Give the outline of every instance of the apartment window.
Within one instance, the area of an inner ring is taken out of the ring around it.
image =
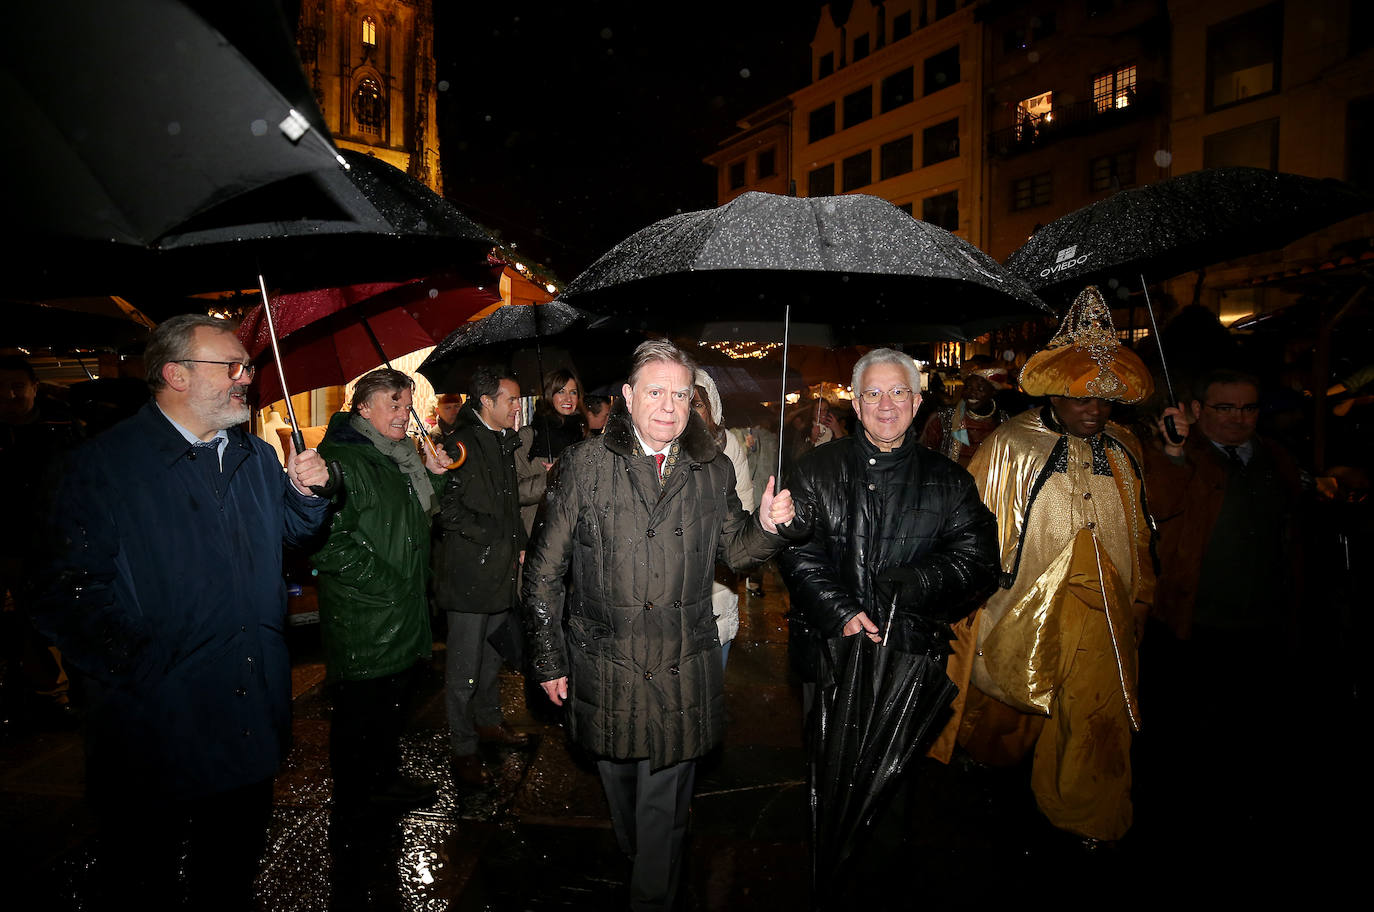
[[[1093,95],[1097,113],[1103,113],[1113,109],[1129,107],[1134,102],[1136,94],[1136,66],[1133,64],[1093,75]]]
[[[956,0],[936,0],[934,12],[934,19],[938,20],[953,14],[957,8],[957,4]]]
[[[1050,204],[1052,197],[1052,175],[1050,171],[1013,181],[1012,186],[1012,206],[1013,212]]]
[[[835,134],[835,104],[832,102],[812,111],[809,116],[808,134],[809,140],[812,143]]]
[[[808,176],[808,197],[814,197],[834,195],[834,164],[829,164],[823,167],[812,170]]]
[[[1241,103],[1272,94],[1278,90],[1282,43],[1282,4],[1276,3],[1233,18],[1207,29],[1207,49],[1208,109],[1212,110]]]
[[[870,37],[868,32],[854,38],[852,60],[856,62],[868,56],[870,52]]]
[[[1100,192],[1132,186],[1135,182],[1135,165],[1136,155],[1134,150],[1128,150],[1109,155],[1105,155],[1091,159],[1089,165],[1090,188],[1091,192]]]
[[[1247,166],[1275,170],[1277,166],[1279,120],[1275,118],[1212,134],[1204,137],[1204,167]]]
[[[776,149],[772,147],[759,151],[756,156],[756,178],[761,179],[774,176],[777,172],[776,169]]]
[[[865,150],[861,153],[847,157],[842,162],[842,191],[847,192],[872,183],[872,171],[871,167],[872,157],[871,150]]]
[[[819,58],[817,68],[817,79],[823,79],[833,74],[835,70],[833,52],[828,52]]]
[[[728,167],[728,184],[730,189],[738,189],[744,187],[746,183],[746,162],[743,160],[731,163]]]
[[[380,85],[372,77],[366,77],[360,81],[353,97],[353,110],[360,133],[380,134],[384,108]]]
[[[362,43],[369,48],[375,48],[377,43],[376,32],[376,20],[369,16],[362,19]]]
[[[950,231],[957,231],[959,226],[958,197],[958,190],[926,198],[922,202],[922,220]]]
[[[923,94],[928,95],[960,82],[959,47],[955,46],[926,59],[924,63],[924,73]]]
[[[880,148],[880,179],[886,179],[910,172],[914,169],[914,138],[911,134],[899,139],[883,144]]]
[[[881,101],[881,111],[885,113],[889,111],[902,106],[912,101],[914,97],[914,67],[907,68],[884,78],[881,83],[880,89]]]
[[[938,162],[957,157],[959,153],[959,120],[955,118],[925,129],[923,133],[923,165],[928,166]]]
[[[848,128],[872,118],[872,88],[869,86],[848,95],[843,100],[843,127]]]
[[[911,23],[911,13],[908,11],[899,14],[894,17],[892,21],[892,40],[894,42],[910,35],[912,30]]]

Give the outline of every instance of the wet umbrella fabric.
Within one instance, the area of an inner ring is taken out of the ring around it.
[[[800,199],[750,191],[718,208],[675,215],[648,226],[612,248],[573,281],[560,296],[561,301],[620,318],[646,329],[693,335],[709,320],[780,321],[788,304],[793,320],[830,325],[837,342],[912,341],[936,339],[969,340],[996,326],[1050,312],[1027,287],[980,250],[940,227],[915,219],[885,200],[861,194]]]
[[[10,144],[4,154],[8,190],[5,242],[23,268],[10,271],[10,288],[52,296],[66,291],[48,282],[69,282],[68,272],[92,276],[119,263],[130,272],[148,265],[146,251],[179,225],[251,190],[292,178],[341,170],[295,52],[294,42],[277,5],[269,0],[245,0],[230,6],[197,0],[131,0],[102,4],[67,0],[9,7],[6,25],[24,39],[12,42],[0,66],[0,86],[9,102],[11,125],[24,141]],[[294,140],[279,127],[294,109],[309,132]]]
[[[835,884],[835,875],[854,851],[862,831],[872,820],[883,797],[959,691],[945,673],[940,661],[927,655],[907,653],[861,634],[824,641],[822,648],[824,675],[816,706],[812,742],[813,766],[811,787],[813,878],[818,899]]]
[[[1138,282],[1141,276],[1157,281],[1234,258],[1275,249],[1326,226],[1374,208],[1374,198],[1343,182],[1252,168],[1235,167],[1195,171],[1152,184],[1122,191],[1068,214],[1046,225],[1006,260],[1006,268],[1040,293],[1071,297],[1088,284],[1102,284],[1114,278],[1129,286]]]
[[[488,268],[475,268],[402,283],[372,283],[277,296],[272,300],[288,389],[299,391],[346,383],[385,361],[437,343],[475,313],[499,303],[499,274]],[[238,333],[255,364],[263,366],[271,360],[268,327],[260,305],[246,314]],[[258,370],[253,389],[260,405],[282,398],[281,381],[274,370]]]

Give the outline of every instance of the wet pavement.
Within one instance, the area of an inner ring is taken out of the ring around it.
[[[1357,876],[1370,788],[1357,757],[1353,707],[1314,699],[1303,719],[1258,742],[1276,773],[1262,782],[1253,803],[1204,814],[1177,797],[1191,758],[1137,743],[1137,825],[1119,845],[1089,847],[1051,828],[1034,809],[1027,766],[992,770],[957,760],[948,767],[921,759],[911,785],[893,798],[840,908],[907,908],[1017,901],[1138,905],[1148,901],[1216,899],[1314,902],[1346,896]],[[496,783],[484,791],[455,785],[448,768],[440,650],[423,676],[405,737],[406,772],[438,782],[441,796],[433,807],[402,814],[342,818],[332,807],[328,751],[329,704],[320,658],[317,627],[292,629],[295,745],[277,782],[270,846],[258,884],[260,907],[269,910],[580,910],[625,908],[629,866],[616,847],[594,766],[570,748],[556,722],[528,711],[521,677],[503,674],[500,685],[509,722],[534,736],[528,748],[483,748]],[[742,600],[741,628],[730,654],[727,678],[728,741],[700,765],[693,808],[684,910],[804,909],[810,906],[808,828],[799,687],[787,671],[785,595],[775,575],[767,575],[767,597]],[[85,877],[94,825],[83,805],[80,735],[71,731],[6,731],[0,749],[0,902],[8,909],[79,910],[91,907]]]

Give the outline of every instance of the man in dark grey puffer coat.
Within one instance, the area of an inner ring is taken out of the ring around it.
[[[573,445],[561,456],[547,494],[544,517],[526,564],[524,594],[534,675],[555,705],[568,704],[570,734],[596,757],[620,846],[633,860],[630,901],[633,909],[669,909],[676,895],[696,759],[718,745],[723,735],[723,674],[710,593],[717,559],[741,572],[770,557],[785,543],[778,530],[794,518],[789,492],[767,489],[755,516],[740,509],[732,467],[689,406],[695,367],[686,355],[668,342],[646,342],[637,348],[623,407],[617,406],[602,435]]]

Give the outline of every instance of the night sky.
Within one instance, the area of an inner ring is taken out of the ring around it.
[[[435,0],[440,136],[445,193],[452,201],[567,282],[611,245],[644,225],[677,212],[715,206],[715,172],[700,161],[734,132],[736,120],[808,83],[811,41],[820,17],[820,0],[755,0],[662,4],[609,0],[569,3],[523,0],[486,4]]]

